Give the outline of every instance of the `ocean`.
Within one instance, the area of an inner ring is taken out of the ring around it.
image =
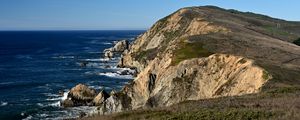
[[[83,107],[64,108],[59,105],[59,101],[63,99],[69,89],[80,83],[88,85],[97,90],[105,89],[107,91],[116,90],[120,90],[124,84],[133,79],[133,77],[128,75],[123,76],[118,74],[123,69],[115,67],[121,55],[117,55],[111,60],[104,59],[102,51],[105,49],[113,46],[115,41],[126,39],[133,41],[135,37],[146,31],[2,31],[0,34],[0,120],[15,120],[56,119],[64,119],[79,116],[81,112],[85,112],[94,109],[93,107],[81,106]],[[85,62],[89,63],[84,67],[79,64]],[[60,95],[58,91],[63,91],[65,95]]]

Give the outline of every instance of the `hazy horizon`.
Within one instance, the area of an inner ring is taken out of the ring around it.
[[[0,3],[0,31],[36,31],[69,30],[146,30],[152,26],[156,21],[183,7],[212,5],[227,9],[234,9],[245,12],[252,12],[290,21],[300,21],[300,16],[297,16],[297,11],[300,11],[299,5],[300,1],[292,0],[288,2],[272,1],[268,0],[264,1],[255,0],[239,1],[228,0],[224,1],[210,0],[212,1],[192,1],[188,0],[186,1],[176,0],[172,2],[155,0],[149,1],[127,0],[129,1],[105,0],[102,1],[92,0],[85,2],[78,0],[67,1],[53,0],[28,0],[24,1],[12,0],[2,0]]]

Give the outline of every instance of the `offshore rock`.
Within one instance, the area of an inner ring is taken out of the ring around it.
[[[69,93],[68,92],[68,96],[67,99],[62,102],[62,106],[68,107],[77,106],[89,105],[93,105],[92,102],[93,100],[96,95],[96,90],[88,87],[88,86],[81,84],[79,84],[77,85],[71,89]]]

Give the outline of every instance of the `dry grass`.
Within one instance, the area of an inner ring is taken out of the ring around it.
[[[153,120],[162,120],[166,119],[171,120],[192,120],[196,119],[209,120],[213,119],[218,120],[230,119],[231,120],[235,119],[239,120],[250,119],[288,119],[286,120],[295,119],[300,119],[300,87],[286,87],[263,92],[264,93],[248,95],[232,97],[226,97],[213,99],[193,101],[187,101],[179,104],[164,108],[160,108],[139,110],[125,112],[109,115],[102,115],[104,116],[97,115],[81,119],[88,120],[138,120],[142,119]]]

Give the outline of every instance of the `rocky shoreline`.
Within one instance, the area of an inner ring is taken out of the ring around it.
[[[109,107],[116,111],[111,111],[111,113],[114,112],[119,112],[124,110],[122,105],[126,105],[121,103],[123,102],[125,98],[120,93],[113,90],[109,93],[104,90],[102,90],[98,92],[94,89],[89,87],[89,86],[80,83],[72,88],[70,90],[68,93],[67,98],[63,100],[60,102],[60,106],[65,107],[89,106],[99,106],[99,108],[104,105],[103,103],[108,101],[112,104],[105,104],[105,107]],[[108,48],[103,51],[103,55],[104,59],[112,60],[111,59],[117,54],[121,54],[129,49],[129,41],[127,40],[118,40],[120,41],[116,41],[114,46],[110,48]],[[133,68],[129,68],[128,70],[124,70],[117,74],[124,75],[129,75],[136,76],[137,74],[135,69]],[[79,116],[82,117],[94,114],[97,112],[98,114],[98,110],[94,110],[96,111],[92,111],[89,113],[83,113]],[[80,66],[85,67],[87,63],[81,63]],[[104,112],[102,113],[107,113],[108,111]]]

